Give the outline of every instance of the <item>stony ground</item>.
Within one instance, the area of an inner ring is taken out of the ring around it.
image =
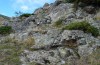
[[[8,23],[7,21],[7,25],[11,26],[13,30],[9,35],[0,35],[0,65],[100,65],[100,34],[99,36],[100,30],[100,15],[99,6],[97,10],[94,9],[97,9],[93,6],[89,5],[84,5],[84,7],[78,6],[78,9],[75,13],[73,6],[75,4],[69,3],[65,3],[58,0],[51,4],[47,4],[47,2],[43,7],[36,10],[31,16],[27,17],[17,17],[11,18],[11,19]],[[77,24],[71,25],[71,23],[79,23]],[[80,22],[84,22],[81,26]],[[88,22],[88,24],[83,24],[86,22]],[[77,27],[80,29],[75,29]],[[70,25],[69,27],[66,25]],[[1,24],[4,25],[6,24]],[[81,27],[78,27],[79,26]]]

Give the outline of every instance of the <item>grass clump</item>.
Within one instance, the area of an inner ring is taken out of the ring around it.
[[[96,20],[100,20],[100,12],[96,14],[94,19]]]
[[[37,63],[33,61],[33,62],[28,63],[27,65],[43,65],[38,63]]]
[[[31,48],[31,46],[35,45],[35,41],[33,37],[29,36],[23,43],[25,47],[26,48],[30,50]]]
[[[82,22],[77,22],[71,23],[63,28],[65,30],[81,30],[87,33],[90,33],[94,36],[99,36],[99,30],[96,28],[90,25],[88,22],[84,21]]]
[[[61,19],[57,20],[54,24],[55,27],[61,27],[63,23],[63,21],[64,20]]]
[[[0,34],[5,35],[6,34],[10,34],[12,31],[12,27],[10,26],[1,26],[0,29]]]

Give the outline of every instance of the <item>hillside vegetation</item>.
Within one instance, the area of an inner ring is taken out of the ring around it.
[[[99,3],[100,5],[100,0],[56,0],[55,2],[50,4],[46,3],[45,3],[43,7],[36,9],[33,13],[29,14],[30,13],[24,13],[19,15],[15,17],[10,18],[5,16],[0,15],[3,20],[2,19],[2,23],[0,19],[0,61],[0,65],[100,65],[100,10]],[[16,13],[19,14],[20,12]]]

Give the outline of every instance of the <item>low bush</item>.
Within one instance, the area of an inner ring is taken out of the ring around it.
[[[65,31],[65,29],[70,30],[81,30],[87,33],[90,33],[94,36],[98,36],[99,34],[99,30],[96,28],[90,25],[88,22],[84,21],[82,22],[75,22],[68,25],[63,28]]]
[[[28,17],[32,15],[33,14],[25,13],[19,16],[20,18],[24,17]]]
[[[6,34],[10,34],[12,31],[12,27],[10,26],[1,26],[0,29],[0,34],[5,35]]]

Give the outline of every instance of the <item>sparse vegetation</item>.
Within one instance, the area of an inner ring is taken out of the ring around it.
[[[21,50],[20,50],[20,45],[15,45],[15,44],[12,44],[12,41],[14,41],[14,39],[9,39],[9,38],[6,39],[4,40],[0,43],[0,63],[2,65],[6,64],[6,65],[21,65],[21,62],[19,58],[19,56],[21,52]],[[8,40],[9,40],[9,41]],[[6,41],[6,42],[5,42]],[[7,42],[8,41],[8,42]]]
[[[5,35],[6,34],[10,34],[12,31],[12,27],[10,26],[1,26],[0,29],[0,34]]]
[[[28,49],[32,47],[31,46],[35,44],[35,43],[33,39],[35,39],[30,37],[28,39],[22,42],[18,41],[18,40],[7,37],[8,38],[6,38],[0,42],[0,65],[21,65],[21,62],[19,57],[20,55],[24,50],[24,49]],[[27,42],[26,43],[26,41],[27,41]]]
[[[63,21],[64,20],[61,19],[57,20],[54,24],[55,27],[61,27],[63,23]]]
[[[80,59],[76,59],[72,58],[72,59],[67,61],[64,65],[100,65],[100,47],[98,50],[97,48],[94,52],[87,56],[81,56],[81,58]]]
[[[24,42],[24,46],[28,49],[30,49],[31,46],[35,44],[35,41],[33,37],[29,36]]]
[[[89,55],[89,61],[91,65],[100,65],[100,48],[97,48],[93,53]]]
[[[4,17],[2,18],[9,20],[10,18],[10,17],[3,15],[0,14],[0,17]]]
[[[22,18],[23,17],[28,17],[32,15],[33,14],[25,13],[23,14],[22,14],[18,17]]]
[[[34,62],[30,62],[32,63],[28,63],[28,65],[41,65],[41,64]]]
[[[68,30],[81,30],[87,33],[90,33],[94,36],[99,36],[99,30],[96,28],[90,25],[88,22],[84,21],[82,22],[75,22],[68,25],[63,28],[65,31],[65,29]]]
[[[100,1],[100,0],[64,0],[64,2],[60,1],[61,0],[56,0],[55,3],[47,4],[46,3],[43,7],[39,8],[34,12],[36,14],[32,14],[26,13],[22,14],[20,11],[15,13],[19,16],[8,18],[10,20],[4,21],[2,20],[0,24],[0,65],[64,65],[62,64],[69,65],[100,65],[100,45],[99,47],[100,40],[99,42],[100,36],[100,29],[99,24],[97,20],[99,20],[100,20],[100,16],[95,16],[97,14],[92,11],[91,12],[94,14],[90,15],[92,14],[87,14],[88,9],[90,13],[90,10],[94,9],[97,13],[97,8],[100,10],[99,5],[96,9],[95,7],[97,7],[92,4],[100,4]],[[90,35],[88,34],[81,33],[81,31],[75,31],[76,30],[81,30],[85,32],[86,33],[90,33]],[[87,21],[83,21],[81,20],[86,20],[93,21],[95,22],[91,22],[92,24],[92,25],[88,22]],[[16,33],[11,34],[9,34],[13,32],[13,28],[15,32]],[[83,7],[82,7],[78,5],[82,5],[83,3]],[[96,20],[93,20],[94,16],[95,18]],[[12,26],[7,26],[7,24],[10,25]],[[74,12],[74,8],[76,8],[75,11]],[[96,50],[96,48],[97,44],[98,46]],[[95,2],[99,2],[99,3],[95,3]],[[7,17],[3,16],[1,17],[5,17],[5,18]],[[69,31],[69,30],[73,30],[73,31]],[[72,22],[73,20],[73,23],[69,23]],[[74,7],[71,6],[74,5]],[[79,6],[79,9],[76,9],[78,8]],[[53,21],[55,20],[57,20],[57,21]],[[77,22],[80,21],[82,22]],[[88,3],[88,7],[87,5]],[[22,59],[22,63],[21,61]]]
[[[98,13],[97,13],[94,19],[96,20],[100,20],[100,12]]]

